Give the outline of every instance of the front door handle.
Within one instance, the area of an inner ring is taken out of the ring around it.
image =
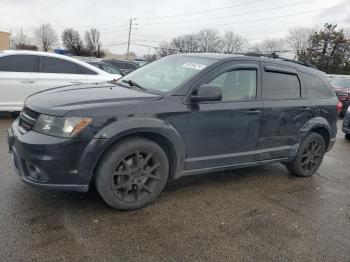
[[[80,81],[74,81],[74,80],[70,82],[73,84],[82,84],[84,82]]]
[[[25,84],[30,83],[35,83],[35,80],[29,79],[25,79],[20,81],[22,83],[27,83]]]
[[[245,112],[247,114],[260,114],[261,112],[261,110],[254,109],[250,109]]]

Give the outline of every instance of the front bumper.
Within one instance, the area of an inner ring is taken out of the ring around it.
[[[91,165],[91,150],[94,150],[90,143],[95,144],[93,140],[70,139],[54,137],[31,131],[21,134],[18,129],[18,118],[8,130],[8,140],[9,150],[14,168],[23,181],[31,185],[53,189],[86,192],[89,187],[89,182],[92,174]]]

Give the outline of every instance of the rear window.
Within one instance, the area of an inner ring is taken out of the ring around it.
[[[72,62],[57,58],[47,57],[43,57],[43,59],[42,72],[47,73],[69,74],[78,74],[79,70],[77,64],[76,64]]]
[[[263,79],[263,98],[266,100],[290,99],[300,99],[300,83],[297,75],[275,72],[264,72]]]
[[[38,70],[38,64],[39,60],[38,56],[30,55],[12,55],[8,56],[0,57],[0,71],[7,72],[37,72]]]
[[[323,98],[332,97],[334,92],[333,93],[323,80],[316,76],[304,73],[301,74],[301,75],[306,91],[308,97],[311,98]]]
[[[73,62],[58,58],[48,57],[43,57],[42,72],[45,73],[67,74],[81,74],[92,75],[96,75],[97,73],[91,70]]]

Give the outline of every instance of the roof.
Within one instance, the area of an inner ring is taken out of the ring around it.
[[[10,35],[11,33],[10,32],[0,31],[0,33],[6,34]]]
[[[282,66],[288,66],[304,72],[317,74],[325,77],[326,75],[325,73],[305,63],[300,62],[292,60],[281,58],[283,57],[276,57],[276,58],[263,55],[255,54],[257,55],[251,54],[230,54],[208,53],[184,53],[186,54],[179,54],[185,56],[190,56],[206,58],[212,59],[223,60],[237,60],[256,61],[272,63],[278,64]]]

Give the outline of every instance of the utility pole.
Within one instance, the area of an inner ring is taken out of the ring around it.
[[[129,30],[128,38],[127,49],[127,59],[129,62],[130,58],[129,52],[130,48],[130,42],[131,34],[132,26],[133,18],[130,19]]]

